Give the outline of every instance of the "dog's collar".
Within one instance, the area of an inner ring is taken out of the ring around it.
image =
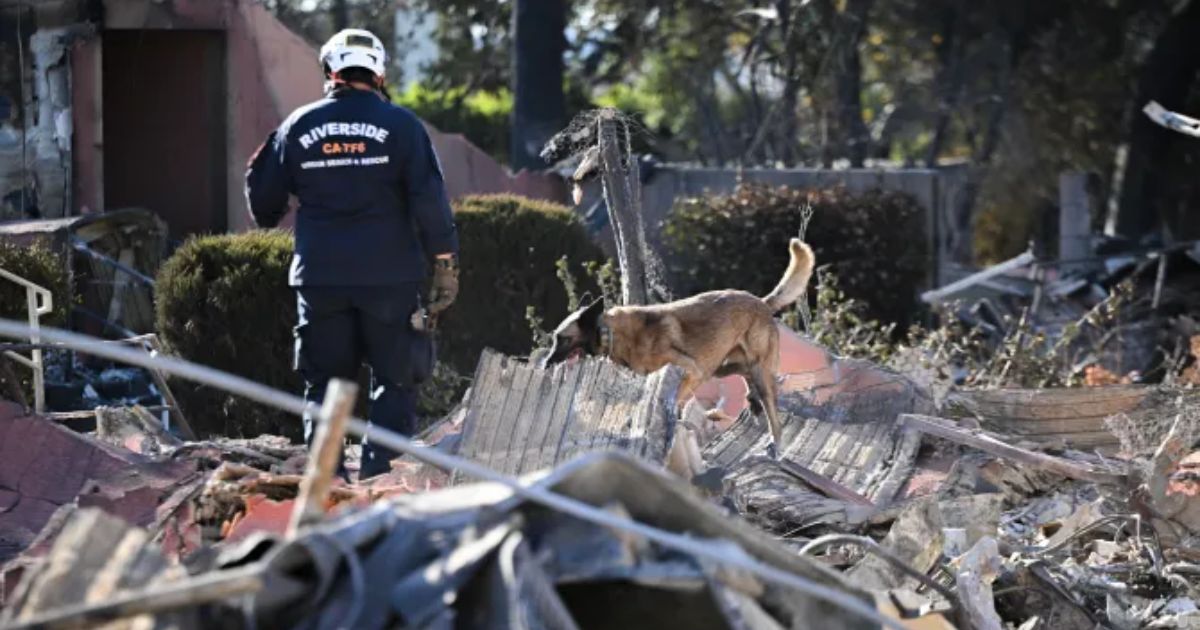
[[[613,332],[610,326],[607,325],[603,313],[599,319],[598,329],[599,335],[599,345],[597,349],[597,354],[606,355],[610,355],[613,345]]]

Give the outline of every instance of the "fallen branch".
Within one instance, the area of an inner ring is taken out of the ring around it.
[[[1122,485],[1128,480],[1128,474],[1098,470],[1088,465],[1012,446],[980,431],[961,428],[951,420],[915,414],[900,414],[898,421],[900,425],[957,443],[972,447],[997,456],[1032,466],[1040,470],[1052,472],[1074,479],[1096,483]]]

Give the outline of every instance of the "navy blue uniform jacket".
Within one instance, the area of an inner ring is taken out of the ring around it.
[[[297,110],[277,128],[249,161],[245,191],[247,203],[257,226],[274,228],[287,212],[289,192],[300,201],[295,222],[295,249],[288,281],[291,286],[394,286],[424,279],[428,260],[439,253],[458,253],[457,235],[438,160],[424,127],[412,112],[387,102],[375,92],[345,88]]]

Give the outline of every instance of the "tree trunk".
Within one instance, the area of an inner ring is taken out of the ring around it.
[[[943,40],[935,49],[938,65],[934,83],[937,94],[937,108],[933,135],[926,154],[925,163],[926,167],[936,167],[945,140],[952,114],[957,107],[962,85],[962,38],[959,33],[959,27],[962,21],[961,13],[956,6],[949,5],[942,11],[941,18]]]
[[[1138,239],[1154,231],[1161,223],[1166,200],[1163,196],[1171,186],[1156,170],[1165,158],[1173,138],[1173,132],[1159,127],[1142,114],[1141,110],[1149,100],[1155,100],[1169,110],[1177,110],[1184,107],[1200,61],[1200,2],[1191,2],[1184,11],[1174,17],[1159,36],[1140,72],[1135,98],[1130,105],[1131,123],[1128,136],[1129,150],[1115,225],[1116,234],[1133,239]]]
[[[602,173],[603,192],[616,242],[622,282],[622,305],[643,305],[649,303],[644,226],[641,219],[639,166],[634,156],[626,151],[629,130],[623,121],[618,120],[619,112],[605,109],[600,120],[598,132],[598,147]]]
[[[838,157],[849,159],[852,167],[863,167],[870,143],[870,135],[862,117],[861,94],[861,61],[858,47],[866,32],[869,12],[874,0],[850,0],[840,18],[844,25],[845,38],[839,44],[837,74],[834,81],[836,97],[835,123],[837,127]]]
[[[988,115],[981,142],[976,146],[967,175],[967,179],[957,203],[953,206],[951,219],[957,233],[966,236],[956,243],[951,253],[951,260],[974,260],[973,250],[976,219],[975,205],[995,152],[998,147],[1011,93],[1011,79],[1027,42],[1024,31],[1017,29],[1010,32],[1006,45],[1006,62],[1000,68],[994,80],[994,102]]]
[[[776,7],[779,17],[779,25],[780,35],[786,60],[784,66],[784,84],[782,98],[782,116],[779,148],[776,152],[778,157],[786,166],[793,166],[799,159],[799,145],[797,112],[800,83],[798,75],[799,59],[803,44],[794,40],[791,26],[792,10],[790,0],[778,0]]]
[[[348,0],[333,0],[332,17],[335,31],[340,31],[350,27]]]
[[[540,169],[546,167],[538,155],[544,143],[564,126],[566,111],[563,87],[566,14],[565,0],[516,0],[513,13],[513,28],[514,104],[511,141],[511,160],[513,169]]]

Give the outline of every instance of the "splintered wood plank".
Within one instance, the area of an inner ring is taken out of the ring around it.
[[[599,439],[607,429],[612,418],[621,414],[625,404],[622,387],[625,377],[623,371],[611,364],[606,364],[603,371],[604,378],[596,385],[591,396],[600,402],[593,413],[586,416],[577,417],[577,425],[575,435],[574,448],[566,459],[595,448]]]
[[[1106,430],[1105,420],[1112,415],[1103,415],[1099,416],[1084,416],[1068,419],[1039,419],[1000,417],[984,417],[982,423],[989,428],[999,432],[1027,435],[1040,435],[1052,433],[1094,433]]]
[[[745,514],[748,519],[774,531],[787,534],[790,530],[825,523],[856,523],[864,521],[876,509],[857,501],[851,502],[829,497],[811,489],[775,462],[764,458],[751,458],[727,477],[727,481],[734,489],[735,494],[753,508]]]
[[[618,370],[610,367],[605,370],[607,379],[592,395],[604,402],[596,414],[590,417],[580,418],[578,435],[575,454],[592,450],[596,448],[606,432],[613,417],[621,415],[624,405],[623,393],[624,375]]]
[[[502,356],[486,349],[481,357],[472,389],[464,422],[463,436],[458,449],[460,455],[478,461],[481,453],[481,445],[485,443],[489,422],[497,416],[496,407],[501,404],[506,393],[500,382],[502,368]],[[451,483],[460,483],[465,476],[456,470],[451,477]]]
[[[880,498],[878,492],[881,484],[888,472],[897,466],[905,464],[905,460],[897,461],[894,456],[904,433],[889,423],[879,423],[876,433],[867,440],[868,447],[864,447],[855,463],[860,475],[852,485],[873,501],[886,503],[892,499],[891,495]]]
[[[669,367],[658,373],[659,379],[650,391],[646,412],[646,430],[645,451],[653,461],[665,461],[674,437],[677,413],[678,392],[684,376],[681,369],[674,367]]]
[[[529,448],[529,437],[538,430],[537,424],[543,416],[544,408],[552,403],[553,372],[531,368],[530,382],[527,386],[527,394],[522,406],[520,423],[513,433],[504,455],[504,466],[501,471],[511,474],[519,472],[525,460],[524,454]]]
[[[640,452],[641,439],[634,439],[631,435],[634,423],[634,417],[643,400],[651,393],[656,379],[654,375],[643,378],[636,378],[632,374],[623,370],[615,390],[610,394],[618,398],[619,403],[607,411],[591,443],[591,450],[605,450],[616,448],[636,453]]]
[[[588,450],[606,450],[607,446],[629,435],[629,418],[641,397],[641,391],[650,379],[646,378],[628,378],[633,375],[622,370],[612,370],[616,377],[604,396],[609,399],[608,406],[598,420],[588,442]]]
[[[497,397],[495,402],[491,404],[485,416],[485,430],[481,433],[477,456],[479,461],[490,467],[495,467],[496,452],[495,447],[499,435],[512,429],[510,419],[516,410],[513,405],[519,405],[520,391],[514,389],[515,382],[518,377],[519,370],[515,361],[508,357],[501,357],[497,385]]]
[[[864,425],[859,424],[851,425],[842,424],[838,426],[823,446],[815,455],[812,462],[812,469],[836,481],[847,477],[851,468],[850,452],[859,444],[861,430]]]
[[[579,393],[595,376],[597,364],[589,362],[584,362],[571,367],[572,377],[568,380],[569,386],[562,394],[557,402],[547,430],[546,439],[538,453],[538,458],[532,463],[537,467],[542,467],[547,463],[555,461],[560,451],[565,432],[571,417],[575,412],[575,400]]]
[[[559,439],[551,460],[547,464],[568,459],[577,451],[578,431],[579,424],[603,409],[603,401],[597,400],[594,393],[599,382],[603,382],[608,376],[601,362],[588,362],[585,372],[573,398],[572,403],[567,414],[561,419],[561,429],[557,431]],[[556,425],[560,419],[556,419]]]
[[[658,435],[658,443],[665,448],[670,441],[670,437],[660,431],[656,431],[655,425],[663,422],[664,418],[656,417],[651,415],[657,407],[656,402],[661,393],[661,388],[664,381],[665,373],[659,372],[650,376],[643,385],[635,404],[631,407],[627,421],[627,427],[621,436],[611,436],[609,442],[603,446],[609,449],[627,449],[646,459],[656,460],[661,457],[665,462],[665,451],[660,455],[652,451],[652,435]],[[670,420],[674,425],[674,415]]]
[[[815,472],[803,466],[785,459],[778,462],[783,470],[797,477],[820,491],[827,496],[851,503],[868,506],[873,506],[871,501],[849,488],[825,476]]]
[[[514,433],[521,431],[521,427],[531,419],[524,409],[532,374],[535,370],[514,360],[509,360],[509,368],[513,374],[512,384],[501,413],[500,421],[509,426],[503,428],[498,425],[487,448],[493,469],[507,472]]]
[[[483,424],[480,420],[486,411],[494,406],[494,397],[502,392],[496,385],[499,374],[496,364],[499,357],[489,350],[485,350],[481,356],[467,402],[467,411],[464,421],[462,438],[458,449],[460,455],[472,458],[476,455],[476,447]]]
[[[648,414],[662,381],[662,373],[654,373],[640,383],[629,381],[628,386],[637,386],[636,394],[628,408],[626,417],[622,418],[623,425],[608,434],[598,447],[605,450],[626,450],[645,458],[649,458],[647,436],[649,426],[652,421]]]
[[[819,422],[813,419],[811,432],[807,431],[799,450],[789,453],[788,458],[804,466],[811,466],[816,456],[839,427],[836,422]]]
[[[551,439],[550,435],[551,427],[556,413],[562,413],[574,391],[574,387],[579,375],[579,370],[565,366],[557,366],[547,374],[547,386],[534,417],[530,433],[525,442],[525,449],[522,455],[518,470],[528,470],[533,468],[547,449],[547,445]]]

